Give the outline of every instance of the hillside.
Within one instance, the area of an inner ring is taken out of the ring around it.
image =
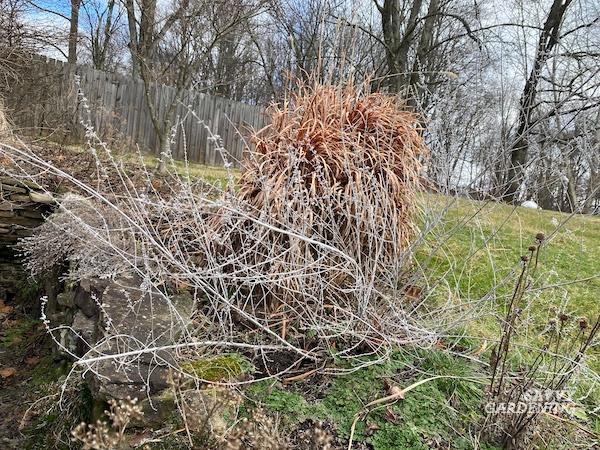
[[[537,276],[535,282],[535,294],[531,304],[532,315],[539,320],[547,320],[548,311],[551,306],[564,309],[576,316],[587,316],[591,319],[600,313],[600,304],[597,299],[600,295],[600,217],[530,209],[492,202],[483,202],[443,197],[429,196],[423,199],[424,217],[440,220],[440,224],[427,234],[427,244],[419,253],[419,259],[427,268],[433,280],[444,278],[447,283],[444,289],[437,289],[444,294],[452,293],[460,297],[462,302],[477,301],[497,287],[497,293],[491,297],[488,306],[502,308],[503,295],[511,292],[515,279],[503,281],[518,265],[520,256],[526,254],[529,246],[534,243],[536,234],[541,232],[547,237],[540,253]],[[444,208],[448,208],[447,215],[441,212]]]

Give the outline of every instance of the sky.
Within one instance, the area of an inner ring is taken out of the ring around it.
[[[69,31],[69,24],[68,20],[56,14],[44,11],[33,6],[31,6],[23,17],[24,22],[30,26],[33,30],[47,31],[51,30],[54,33],[67,36]],[[47,10],[54,11],[68,18],[70,15],[70,2],[63,0],[35,0],[34,3]],[[49,46],[42,52],[47,56],[59,60],[66,61],[66,57],[63,55],[67,53],[66,38],[63,43],[58,44],[59,49]]]

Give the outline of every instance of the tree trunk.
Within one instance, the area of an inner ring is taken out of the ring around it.
[[[406,87],[409,80],[408,73],[408,56],[411,44],[413,43],[413,36],[418,23],[418,18],[423,2],[422,0],[414,0],[411,7],[410,14],[406,22],[405,30],[402,36],[400,32],[401,26],[406,18],[402,17],[399,0],[385,0],[383,6],[375,3],[380,13],[384,40],[386,47],[386,58],[388,69],[387,85],[390,92],[399,93]]]
[[[587,214],[593,213],[595,208],[595,202],[598,198],[600,193],[600,110],[599,108],[596,118],[596,128],[593,145],[593,149],[589,152],[588,157],[589,170],[590,172],[586,198],[583,207],[583,212]]]
[[[506,179],[508,184],[504,196],[503,195],[504,200],[510,203],[514,203],[517,199],[518,192],[522,182],[524,170],[528,152],[528,143],[524,136],[518,138],[515,144],[511,150],[509,166]]]
[[[511,148],[510,163],[505,183],[504,200],[513,204],[518,198],[518,193],[523,181],[525,166],[528,154],[528,135],[532,122],[532,117],[535,105],[538,84],[542,69],[558,41],[560,27],[567,9],[572,0],[554,0],[539,39],[533,66],[521,95],[517,129],[514,143]]]
[[[164,127],[159,134],[159,161],[157,169],[157,173],[160,175],[166,174],[167,170],[167,163],[170,152],[171,151],[170,146],[171,122],[168,118],[164,122]]]
[[[576,212],[577,208],[576,181],[574,172],[570,161],[568,161],[566,169],[567,183],[567,202],[568,212]]]
[[[138,46],[138,40],[137,23],[134,0],[125,0],[125,6],[128,20],[129,40],[128,46],[130,51],[132,67],[132,77],[137,78],[140,74],[140,61],[141,57]]]
[[[546,155],[542,153],[540,164],[541,168],[537,180],[538,187],[537,192],[537,202],[540,207],[545,210],[549,210],[554,209],[555,205],[554,199],[549,185],[551,177],[551,162]]]
[[[70,27],[68,41],[68,63],[73,64],[77,63],[77,54],[78,32],[79,12],[81,0],[71,0],[71,4]]]

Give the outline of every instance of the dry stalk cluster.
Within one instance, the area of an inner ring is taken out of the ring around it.
[[[488,406],[484,430],[490,440],[498,442],[505,448],[518,450],[531,448],[537,425],[542,414],[547,413],[564,416],[569,406],[574,406],[564,392],[572,378],[581,371],[586,353],[593,345],[600,331],[600,316],[591,324],[585,316],[575,320],[563,311],[552,308],[550,318],[543,333],[544,341],[541,348],[534,353],[533,359],[517,370],[514,370],[516,340],[525,327],[520,317],[527,306],[527,293],[532,284],[537,269],[540,249],[545,239],[544,233],[537,233],[535,245],[529,246],[529,253],[521,257],[521,269],[512,295],[506,309],[506,314],[502,323],[498,347],[492,351],[490,364],[491,368],[491,378],[486,399]]]
[[[286,446],[285,438],[279,430],[279,425],[276,420],[271,417],[259,408],[254,410],[250,418],[245,418],[241,419],[227,436],[222,448],[226,450],[258,449],[273,450],[284,450],[290,447]]]
[[[305,89],[281,106],[272,108],[271,124],[253,136],[254,150],[247,158],[236,195],[228,196],[212,220],[212,244],[206,259],[218,256],[222,262],[223,275],[231,289],[232,318],[240,310],[251,311],[253,319],[285,336],[286,328],[303,334],[310,329],[330,341],[367,341],[376,346],[388,339],[406,338],[410,324],[394,291],[409,253],[405,251],[413,233],[414,197],[419,185],[420,160],[426,153],[414,114],[400,110],[394,98],[380,94],[363,94],[352,87],[342,88],[319,86],[313,89]],[[221,303],[212,303],[210,310],[221,317],[226,310]]]
[[[125,432],[128,425],[132,420],[138,420],[143,416],[142,411],[137,403],[137,399],[127,399],[118,401],[114,400],[109,400],[109,409],[104,412],[106,416],[107,420],[98,420],[94,425],[89,425],[84,422],[80,423],[72,432],[73,438],[82,443],[82,448],[86,450],[111,450],[126,449],[130,448],[127,442]]]

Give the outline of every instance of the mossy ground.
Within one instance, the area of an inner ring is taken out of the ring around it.
[[[384,364],[369,366],[356,372],[336,378],[323,387],[323,398],[312,399],[304,393],[307,386],[319,381],[312,381],[285,387],[275,382],[257,384],[248,389],[249,397],[271,411],[278,413],[287,427],[293,427],[307,420],[328,422],[333,425],[340,443],[349,438],[355,414],[364,411],[364,405],[370,401],[386,396],[386,383],[404,388],[422,377],[441,375],[459,377],[433,380],[418,387],[408,393],[404,399],[371,410],[364,420],[357,422],[354,438],[354,442],[367,444],[378,450],[395,449],[426,449],[432,447],[466,449],[473,448],[472,436],[478,431],[474,426],[479,415],[482,391],[477,367],[465,359],[457,359],[440,350],[404,349],[397,352]]]
[[[488,381],[487,375],[480,365],[466,358],[436,349],[404,348],[393,355],[386,363],[367,367],[358,371],[331,379],[316,379],[290,385],[283,385],[275,381],[257,383],[246,389],[248,407],[260,406],[279,418],[285,434],[292,436],[307,423],[324,422],[335,432],[337,448],[346,448],[356,414],[360,414],[355,430],[353,448],[371,448],[375,450],[478,449],[486,450],[500,449],[494,445],[481,440],[481,427],[484,421],[483,407],[484,389]],[[549,420],[542,424],[547,430],[532,448],[572,449],[574,445],[593,445],[594,439],[580,433],[576,426]],[[388,385],[405,388],[420,380],[440,375],[449,377],[431,380],[409,391],[402,399],[373,408],[365,415],[365,404],[388,395]],[[318,399],[312,395],[316,389],[320,390]]]
[[[250,364],[244,357],[237,353],[230,353],[202,358],[193,361],[182,363],[181,370],[202,380],[217,382],[225,382],[233,380],[240,377],[244,373],[250,372],[252,368]]]

